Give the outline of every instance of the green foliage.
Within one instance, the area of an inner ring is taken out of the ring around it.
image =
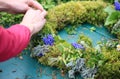
[[[118,39],[120,39],[120,19],[112,28],[112,33],[116,35],[117,35]]]
[[[84,45],[85,47],[85,51],[82,52],[82,57],[86,59],[86,65],[91,68],[98,66],[102,65],[101,64],[100,61],[101,63],[102,57],[103,57],[101,53],[97,52],[93,46],[92,45],[92,40],[88,37],[83,34],[80,34],[78,41],[78,43],[80,43]],[[83,44],[83,42],[84,42],[84,43]]]
[[[53,1],[55,0],[36,0],[41,3],[43,7],[47,10],[50,8],[52,8],[57,4]]]
[[[78,39],[78,43],[81,43],[81,41],[84,41],[86,45],[87,44],[89,46],[84,45],[84,46],[88,47],[88,46],[92,47],[92,40],[88,37],[83,34],[80,34],[79,38]]]
[[[81,20],[85,19],[85,22],[87,22],[91,24],[93,24],[97,26],[103,24],[105,20],[106,16],[106,14],[103,10],[106,5],[106,4],[100,1],[81,1],[81,4],[85,7],[86,11],[86,16]]]
[[[112,6],[107,6],[109,7],[105,8],[105,12],[109,13],[108,14],[108,17],[106,18],[105,25],[113,34],[117,35],[118,38],[120,38],[120,25],[119,21],[120,17],[120,11],[116,11]]]
[[[52,8],[56,6],[57,5],[71,1],[81,1],[79,0],[43,0],[45,1],[41,0],[37,0],[38,2],[42,4],[43,7],[47,10]]]
[[[114,0],[104,0],[102,1],[108,2],[112,4],[114,3]],[[118,0],[118,1],[119,1],[120,0]]]
[[[108,25],[112,25],[116,23],[120,17],[120,12],[118,11],[114,11],[116,12],[112,12],[111,15],[110,14],[106,20],[105,25],[107,26]]]
[[[90,30],[92,32],[96,31],[96,28],[95,27],[91,27]]]
[[[63,40],[58,36],[53,37],[55,38],[55,44],[50,48],[50,52],[38,60],[41,62],[41,63],[52,66],[56,66],[61,69],[66,69],[66,66],[65,65],[71,61],[74,61],[82,55],[81,51],[77,50],[76,50],[71,46],[72,45],[67,42]]]
[[[83,44],[85,46],[85,50],[75,49],[75,48],[74,49],[72,45],[61,39],[59,36],[56,36],[54,38],[55,39],[55,44],[52,47],[50,47],[50,52],[46,54],[46,55],[40,58],[39,58],[39,60],[42,64],[49,65],[49,66],[56,66],[61,69],[60,69],[69,70],[69,68],[66,68],[66,64],[70,63],[71,62],[75,63],[77,59],[79,59],[79,58],[85,58],[86,62],[85,64],[86,64],[86,65],[88,68],[94,68],[94,67],[98,67],[98,72],[97,73],[96,79],[113,79],[113,78],[118,79],[120,72],[119,70],[120,69],[120,64],[119,63],[120,63],[120,54],[119,51],[116,50],[116,45],[120,43],[116,40],[116,41],[112,41],[107,43],[103,43],[103,44],[101,43],[102,45],[101,45],[101,52],[96,51],[96,49],[91,46],[92,43],[90,39],[84,35],[81,35],[79,40],[78,40],[80,44],[80,43]],[[109,48],[111,46],[111,43],[115,46],[111,48],[111,49]],[[81,43],[81,41],[84,41],[85,44]],[[85,46],[85,44],[88,46]],[[110,43],[109,45],[108,43]],[[112,76],[111,76],[112,75]]]
[[[76,34],[76,26],[70,26],[72,27],[68,26],[70,27],[65,28],[66,32],[70,35],[72,35]]]
[[[113,10],[115,9],[110,6],[108,6],[105,10],[109,15],[106,20],[105,25],[106,26],[112,25],[116,23],[120,17],[120,12],[115,10]]]
[[[1,12],[0,15],[0,25],[4,25],[2,26],[7,27],[14,24],[20,23],[20,22],[22,19],[23,15],[22,14],[16,15],[10,14],[3,12]]]
[[[70,1],[90,1],[90,0],[44,0],[44,1],[43,0],[37,0],[38,2],[41,3],[45,9],[49,9],[57,5],[61,4],[61,3],[65,3]],[[93,0],[94,2],[95,0]],[[92,1],[92,0],[91,0]]]
[[[40,58],[39,57],[39,61],[43,64],[51,66],[56,66],[61,69],[65,69],[66,71],[66,64],[72,61],[73,61],[74,64],[75,62],[75,61],[81,57],[82,57],[86,58],[86,62],[88,62],[87,65],[88,67],[92,67],[96,65],[97,63],[98,65],[98,60],[99,58],[97,54],[99,53],[95,53],[94,48],[90,48],[90,47],[88,44],[85,51],[80,49],[75,49],[72,45],[67,42],[63,40],[58,36],[56,36],[54,37],[55,41],[55,44],[51,47],[50,48],[50,52],[48,53],[44,56]],[[83,40],[89,44],[90,44],[91,46],[92,42],[90,42],[89,38],[83,35],[82,34],[80,38],[82,38],[78,41],[83,41]],[[92,58],[90,57],[93,56]]]
[[[115,0],[103,0],[103,1],[113,4]],[[119,1],[120,3],[120,0],[118,0]]]
[[[95,53],[94,48],[90,48],[92,44],[91,40],[87,37],[83,35],[81,35],[79,41],[83,41],[83,39],[86,43],[87,47],[86,48],[85,46],[86,50],[76,49],[70,44],[64,40],[62,40],[59,36],[55,36],[54,38],[55,40],[55,44],[51,47],[50,48],[50,52],[48,53],[44,56],[40,58],[39,57],[39,61],[43,64],[51,66],[56,66],[61,69],[66,69],[66,64],[72,61],[74,62],[81,57],[87,58],[86,59],[88,63],[87,62],[88,67],[92,67],[96,65],[97,64],[99,63],[97,62],[99,58],[97,54],[99,53]],[[93,56],[92,58],[90,57]]]
[[[115,49],[117,48],[114,48],[110,50],[105,46],[103,46],[101,50],[102,50],[103,57],[102,60],[103,62],[101,66],[99,67],[97,79],[119,79],[120,77],[120,52]]]

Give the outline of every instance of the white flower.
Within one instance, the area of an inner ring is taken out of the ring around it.
[[[96,51],[101,52],[101,48],[100,45],[98,45],[95,47]]]
[[[117,50],[120,51],[120,44],[117,45]]]
[[[80,41],[80,45],[81,44],[86,47],[90,47],[84,42],[86,41]]]

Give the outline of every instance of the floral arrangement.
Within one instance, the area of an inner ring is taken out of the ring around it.
[[[34,44],[38,44],[34,42],[36,40],[37,40],[41,46],[44,45],[49,45],[49,50],[45,52],[45,54],[41,57],[35,56],[37,57],[39,62],[45,65],[54,66],[58,67],[61,70],[65,72],[68,72],[69,76],[69,78],[71,78],[75,79],[75,74],[78,73],[85,79],[91,78],[92,79],[94,78],[99,79],[118,79],[120,76],[119,77],[120,71],[119,73],[120,64],[120,60],[119,58],[120,54],[119,52],[120,42],[118,39],[109,41],[105,40],[99,43],[95,48],[92,46],[92,42],[91,39],[90,39],[84,35],[80,35],[78,41],[70,44],[66,41],[61,39],[57,34],[57,31],[61,29],[65,28],[66,25],[70,24],[74,26],[75,27],[77,27],[77,25],[86,22],[99,26],[105,22],[106,25],[106,23],[110,14],[108,14],[108,18],[107,15],[107,10],[104,10],[105,7],[107,7],[107,4],[103,2],[99,1],[79,1],[77,2],[70,2],[59,5],[53,8],[48,10],[47,22],[43,30],[38,34],[42,34],[39,36],[41,37],[34,40],[33,43]],[[119,23],[117,23],[117,25],[113,28],[117,28],[116,29],[112,29],[111,32],[119,28]],[[92,28],[90,29],[93,31],[96,29]],[[32,52],[35,53],[34,49]],[[43,49],[39,49],[41,50],[45,49],[44,47]],[[68,6],[69,8],[69,9],[67,8]],[[116,20],[115,24],[117,22]],[[42,40],[42,41],[40,40],[41,38]]]

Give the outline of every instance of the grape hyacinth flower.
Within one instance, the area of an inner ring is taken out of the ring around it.
[[[114,5],[116,10],[120,11],[120,2],[119,4],[118,0],[115,0]]]
[[[43,36],[43,41],[45,45],[50,45],[51,47],[54,43],[54,39],[53,36],[49,34],[50,35],[48,35],[44,37]]]
[[[85,49],[83,45],[81,44],[76,43],[72,43],[72,46],[76,49]]]
[[[37,55],[39,57],[45,56],[44,55],[44,54],[42,52]]]

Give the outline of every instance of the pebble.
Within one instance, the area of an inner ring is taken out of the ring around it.
[[[23,56],[19,56],[19,59],[23,60]]]
[[[0,72],[4,72],[1,70],[0,68]]]

